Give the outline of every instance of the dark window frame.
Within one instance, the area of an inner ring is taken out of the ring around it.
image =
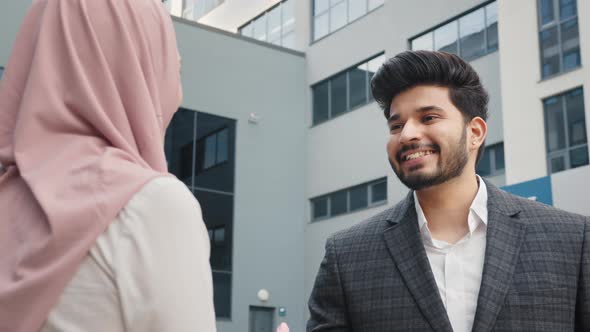
[[[583,66],[582,62],[579,27],[579,19],[577,0],[576,0],[576,14],[567,18],[562,20],[560,11],[559,0],[551,0],[553,7],[553,11],[555,19],[551,22],[544,24],[542,22],[541,0],[537,0],[537,11],[538,33],[540,74],[541,80],[547,80],[578,69]],[[578,27],[578,47],[579,65],[568,69],[563,69],[563,46],[561,28],[564,23],[572,22],[575,20]],[[545,31],[555,28],[556,28],[557,40],[558,38],[557,44],[559,51],[559,68],[557,72],[546,75],[543,74],[543,58],[541,34]]]
[[[366,0],[366,11],[364,14],[357,17],[351,20],[350,18],[349,5],[348,6],[349,0],[341,0],[347,3],[346,18],[346,23],[343,25],[331,31],[331,16],[330,12],[333,7],[340,4],[340,2],[333,6],[329,2],[327,9],[319,13],[315,12],[315,0],[311,0],[310,13],[310,28],[310,45],[311,45],[330,36],[338,31],[359,20],[371,13],[383,7],[386,0],[379,0],[383,2],[372,9],[369,9],[369,2],[372,0]],[[316,30],[315,20],[316,16],[320,16],[325,14],[329,15],[328,16],[328,32],[324,35],[315,39],[314,35]]]
[[[387,184],[387,177],[383,177],[378,179],[356,185],[321,195],[310,199],[311,223],[342,216],[349,214],[354,213],[382,205],[387,203],[388,199]],[[351,191],[363,186],[367,187],[367,206],[358,208],[351,210]],[[332,214],[332,195],[346,193],[346,197],[347,204],[345,213]],[[372,191],[374,185],[385,183],[385,199],[373,202]],[[319,217],[314,217],[315,213],[315,203],[316,201],[327,199],[327,211],[326,215]]]
[[[571,162],[570,153],[574,150],[581,148],[586,148],[588,154],[588,134],[586,131],[586,142],[574,145],[570,145],[568,110],[566,100],[566,96],[569,94],[579,90],[581,92],[581,96],[584,118],[584,125],[586,126],[585,110],[586,106],[584,103],[584,90],[582,86],[578,86],[578,87],[565,91],[555,95],[549,96],[543,99],[543,113],[545,142],[546,164],[548,174],[552,174],[587,165],[588,163],[574,167],[571,166]],[[565,146],[561,149],[553,151],[548,151],[548,130],[546,102],[553,98],[558,98],[562,108],[563,122],[564,126],[563,130]],[[553,171],[551,162],[555,158],[559,158],[562,157],[564,162],[564,168],[561,170]]]
[[[484,40],[485,50],[482,54],[464,59],[467,61],[472,61],[474,60],[495,52],[499,50],[499,44],[494,47],[489,46],[487,7],[498,0],[491,0],[474,7],[434,26],[408,39],[408,49],[412,51],[412,42],[421,37],[428,34],[432,34],[432,50],[434,50],[435,36],[434,32],[438,29],[448,24],[456,21],[457,23],[457,55],[460,56],[461,50],[461,34],[460,19],[480,9],[484,8]],[[499,24],[497,18],[495,24]],[[496,41],[498,38],[496,35]]]
[[[496,159],[496,151],[501,147],[504,151],[504,142],[498,142],[485,147],[484,154],[487,154],[489,156],[489,160],[490,174],[482,174],[477,170],[477,174],[483,177],[492,177],[505,174],[505,151],[503,156],[504,162],[504,167],[500,168],[497,167],[498,162]],[[478,163],[476,170],[481,165]]]
[[[381,52],[367,59],[334,74],[327,78],[315,83],[311,87],[312,104],[311,111],[312,109],[311,126],[312,127],[319,125],[363,107],[374,102],[370,87],[370,82],[368,66],[368,63],[385,55],[385,52]],[[351,107],[350,104],[350,77],[349,73],[363,64],[367,66],[365,85],[365,102]],[[338,77],[343,74],[346,74],[346,93],[345,97],[346,105],[346,110],[336,115],[332,115],[332,83],[333,79]],[[327,90],[328,104],[328,114],[327,119],[314,122],[314,117],[316,110],[314,107],[315,103],[314,98],[314,89],[327,82],[328,84]]]

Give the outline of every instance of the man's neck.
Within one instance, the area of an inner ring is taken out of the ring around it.
[[[478,191],[478,182],[475,173],[466,171],[462,174],[444,183],[417,191],[416,194],[427,221],[429,229],[433,237],[450,243],[454,243],[461,239],[469,231],[468,222],[469,209]]]

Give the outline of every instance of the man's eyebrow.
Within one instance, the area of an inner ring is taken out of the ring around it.
[[[423,106],[415,110],[415,112],[422,113],[432,111],[444,112],[444,109],[434,105],[429,105],[427,106]],[[388,118],[388,122],[391,122],[399,120],[400,117],[399,114],[393,114]]]

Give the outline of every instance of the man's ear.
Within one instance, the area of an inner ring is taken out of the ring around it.
[[[467,128],[468,132],[467,134],[469,147],[470,151],[474,150],[477,151],[482,144],[484,144],[487,134],[487,125],[485,121],[480,117],[474,117],[469,123]]]

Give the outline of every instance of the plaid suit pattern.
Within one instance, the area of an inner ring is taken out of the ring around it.
[[[473,331],[590,331],[590,242],[589,218],[559,210],[506,193],[486,182],[488,190],[488,228],[484,266]],[[326,243],[326,254],[321,264],[309,302],[310,316],[307,326],[307,332],[334,331],[366,332],[395,331],[453,331],[439,295],[418,228],[412,192],[394,207],[348,229],[333,234]]]

